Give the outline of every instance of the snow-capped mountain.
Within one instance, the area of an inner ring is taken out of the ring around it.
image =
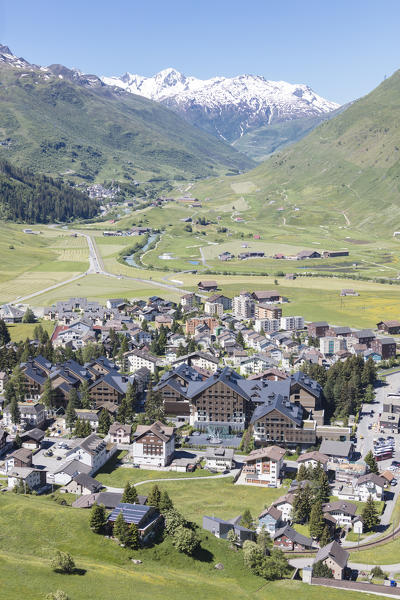
[[[304,117],[315,117],[337,109],[339,105],[329,101],[316,94],[309,86],[301,84],[292,84],[282,81],[270,81],[261,76],[241,75],[232,78],[216,77],[206,80],[186,76],[174,69],[170,68],[161,71],[152,77],[148,77],[127,73],[120,77],[102,77],[102,81],[108,85],[117,86],[127,91],[162,103],[180,114],[190,122],[230,142],[234,141],[250,130],[259,127]]]

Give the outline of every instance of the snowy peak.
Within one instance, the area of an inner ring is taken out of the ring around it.
[[[180,114],[190,122],[222,138],[231,142],[253,128],[303,117],[318,116],[337,109],[339,105],[323,98],[314,92],[309,86],[302,84],[292,84],[282,81],[270,81],[261,76],[244,74],[230,78],[219,76],[206,80],[186,76],[173,68],[166,68],[152,77],[148,77],[127,73],[121,77],[103,77],[102,81],[106,84],[120,87],[129,92],[163,103]]]

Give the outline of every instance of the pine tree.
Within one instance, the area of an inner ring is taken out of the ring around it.
[[[364,525],[366,531],[374,530],[380,521],[378,513],[376,509],[375,504],[371,495],[369,495],[365,506],[362,512],[362,518]]]
[[[311,508],[309,528],[311,536],[316,539],[320,538],[323,532],[325,525],[322,509],[322,504],[319,502],[315,502]]]
[[[328,501],[330,496],[330,487],[328,478],[326,473],[322,470],[320,474],[319,479],[315,482],[315,486],[314,491],[315,499],[323,503]]]
[[[75,409],[80,408],[81,406],[81,402],[76,388],[74,387],[72,387],[69,393],[69,401],[72,402],[73,405]]]
[[[308,483],[306,486],[297,490],[293,502],[293,519],[295,522],[302,523],[307,522],[309,518],[311,509],[313,502],[313,496],[311,488]]]
[[[82,408],[86,409],[90,409],[92,405],[92,403],[90,397],[89,389],[89,385],[88,381],[84,380],[80,387],[80,392],[81,402]]]
[[[52,388],[52,383],[49,377],[48,377],[45,382],[43,387],[43,391],[41,395],[41,401],[48,410],[52,410],[54,403],[54,392]]]
[[[270,550],[272,547],[273,543],[272,539],[265,529],[264,527],[263,527],[257,537],[257,545],[261,548],[264,555],[268,555],[270,554]]]
[[[241,346],[244,347],[244,340],[242,332],[241,333],[240,329],[236,337],[236,343]]]
[[[11,402],[10,409],[11,420],[14,425],[16,425],[20,423],[21,422],[21,418],[19,406],[17,401],[15,397],[14,397]]]
[[[173,505],[172,501],[169,496],[168,492],[166,490],[162,490],[160,500],[158,508],[162,514],[169,510],[173,509]]]
[[[34,323],[36,319],[34,314],[32,310],[28,307],[25,312],[22,321],[24,323]]]
[[[366,454],[366,455],[364,459],[365,462],[372,473],[378,474],[379,472],[378,466],[375,458],[371,450]]]
[[[122,502],[127,503],[134,504],[138,502],[138,496],[137,491],[135,486],[129,482],[127,482],[125,486],[121,501]]]
[[[82,431],[84,423],[78,418],[75,422],[74,433],[75,436],[79,438],[84,436]]]
[[[89,524],[94,533],[100,533],[102,532],[106,522],[106,515],[104,505],[97,505],[97,503],[94,503],[90,514]]]
[[[124,520],[122,511],[120,511],[115,521],[113,529],[113,535],[119,540],[121,544],[125,544],[127,539],[128,531],[128,525]]]
[[[17,449],[22,447],[22,442],[21,438],[18,433],[16,433],[13,444],[16,449],[17,447]]]
[[[70,399],[68,403],[65,415],[66,426],[72,431],[72,429],[77,418],[74,405],[72,400]]]
[[[139,541],[139,534],[137,525],[133,522],[128,528],[125,539],[125,543],[130,549],[135,550],[139,549],[140,546]]]
[[[111,418],[109,412],[105,409],[103,408],[101,412],[99,417],[98,432],[104,434],[105,436],[108,432],[111,425]]]
[[[325,526],[319,539],[319,543],[321,548],[329,544],[331,540],[331,536],[328,525],[325,525]]]
[[[0,319],[0,347],[9,343],[11,339],[9,331],[5,322],[3,319]]]
[[[158,391],[154,391],[152,385],[149,385],[145,407],[145,412],[147,420],[152,423],[158,420],[163,422],[165,414],[162,393]]]
[[[308,474],[306,466],[305,466],[303,462],[298,469],[296,477],[297,482],[298,481],[302,481],[307,479],[308,478]]]
[[[156,508],[158,508],[160,504],[161,497],[161,493],[156,483],[152,488],[148,496],[147,504]]]
[[[246,528],[251,529],[253,528],[253,518],[249,509],[248,508],[244,510],[240,523],[241,525],[242,526]]]

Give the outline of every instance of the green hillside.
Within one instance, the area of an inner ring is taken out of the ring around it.
[[[145,181],[150,179],[197,178],[233,171],[237,173],[254,165],[251,160],[224,143],[188,124],[171,111],[146,99],[81,78],[67,77],[69,70],[58,66],[54,73],[36,68],[17,68],[6,63],[0,63],[0,156],[19,166],[54,176],[62,175],[76,181],[133,180]]]
[[[333,119],[322,124],[304,139],[284,151],[274,155],[260,166],[242,176],[207,181],[193,188],[192,192],[201,197],[212,197],[213,201],[226,203],[243,196],[252,209],[243,217],[250,217],[260,224],[297,228],[309,231],[313,228],[323,228],[339,237],[345,238],[345,233],[338,235],[338,230],[348,228],[362,236],[371,234],[375,237],[392,236],[394,231],[400,229],[400,70],[366,96],[355,102],[346,110]]]

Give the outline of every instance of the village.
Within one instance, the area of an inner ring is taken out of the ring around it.
[[[180,477],[230,480],[232,487],[243,486],[277,490],[273,500],[251,516],[243,504],[241,515],[232,514],[230,519],[204,513],[201,528],[243,550],[268,536],[268,547],[280,550],[307,583],[319,577],[350,581],[358,578],[349,558],[352,550],[378,541],[390,524],[399,491],[397,454],[400,419],[400,381],[394,372],[388,390],[378,378],[376,369],[396,365],[400,321],[380,321],[374,330],[361,330],[320,322],[306,322],[301,315],[290,315],[290,302],[277,291],[243,291],[232,299],[218,293],[216,281],[199,281],[198,291],[183,295],[179,304],[154,295],[146,300],[108,299],[104,304],[77,297],[43,308],[8,305],[0,307],[0,398],[2,413],[0,424],[0,492],[75,497],[71,506],[96,514],[100,505],[104,511],[100,531],[118,539],[114,525],[137,527],[137,548],[153,543],[168,524],[174,498],[162,502],[156,488],[147,496],[131,490],[129,472],[144,479],[173,481]],[[33,338],[19,343],[10,341],[7,326],[24,321],[35,323]],[[103,483],[102,469],[125,474],[118,486]],[[296,554],[310,553],[310,559],[296,559]],[[42,325],[51,322],[52,335]]]

